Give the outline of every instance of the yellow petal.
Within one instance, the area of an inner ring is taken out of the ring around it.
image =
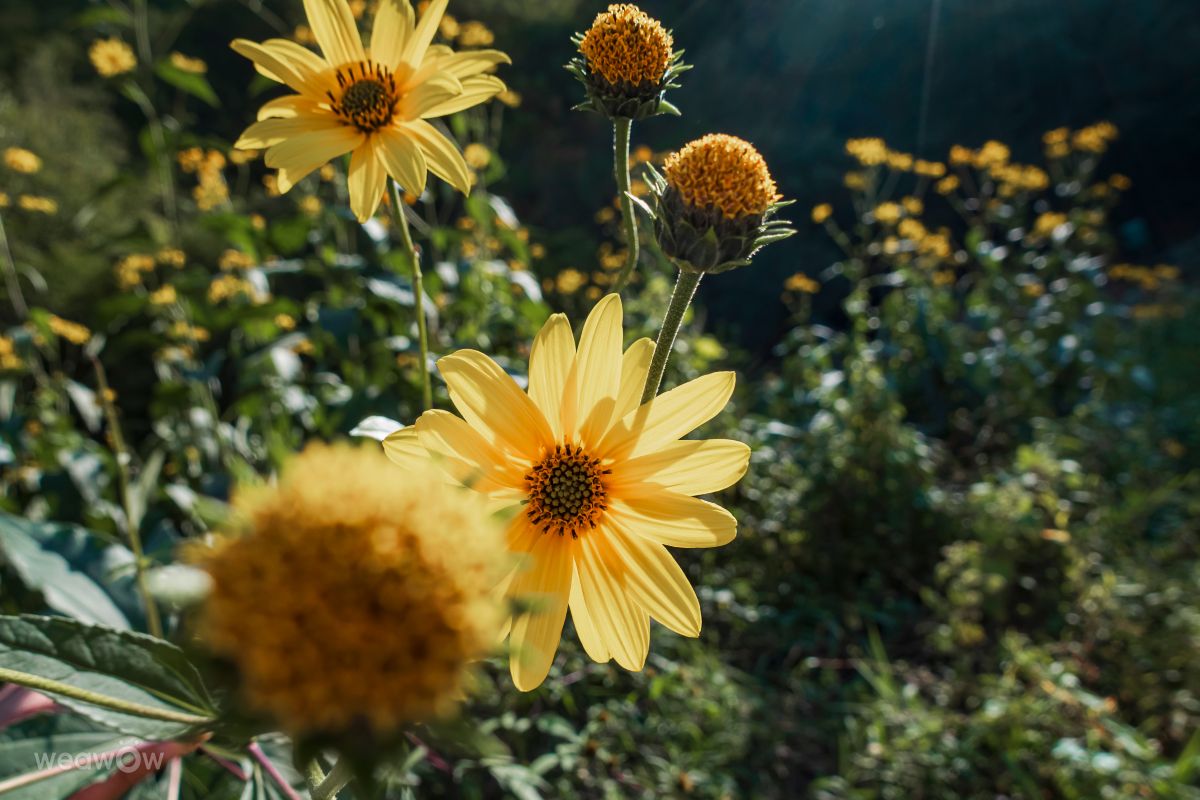
[[[510,638],[510,671],[515,685],[522,691],[530,691],[538,687],[546,677],[558,647],[565,619],[572,576],[570,549],[556,536],[545,535],[540,537],[530,552],[530,566],[515,577],[509,591],[512,598],[534,605],[531,610],[517,616],[512,623]]]
[[[427,450],[421,445],[415,428],[409,426],[396,431],[387,436],[382,444],[385,455],[394,463],[408,470],[422,472],[428,472],[430,456]]]
[[[384,128],[377,133],[379,144],[378,155],[382,158],[386,171],[407,191],[419,197],[426,187],[427,167],[425,158],[420,148],[412,138],[405,136],[401,130],[393,128]]]
[[[718,372],[701,377],[658,396],[627,415],[606,434],[598,450],[603,457],[618,458],[633,458],[653,452],[665,444],[679,439],[716,415],[728,402],[735,384],[734,372]]]
[[[428,119],[449,115],[473,107],[486,101],[506,90],[504,82],[493,76],[481,75],[461,80],[461,91],[450,98],[436,104],[431,105],[420,112],[420,117]]]
[[[265,103],[258,111],[257,119],[261,121],[272,118],[289,118],[307,114],[313,114],[324,113],[325,109],[321,108],[320,104],[302,95],[294,94],[273,99]]]
[[[408,39],[412,34],[415,23],[415,16],[410,0],[380,0],[379,6],[374,18],[370,47],[370,59],[394,72],[401,61]]]
[[[682,494],[694,496],[719,491],[737,482],[745,475],[751,452],[749,446],[741,442],[723,439],[685,440],[664,445],[656,452],[621,463],[609,482],[612,490],[624,496],[658,492],[666,488]]]
[[[417,119],[427,115],[427,110],[444,104],[457,98],[463,91],[463,83],[453,76],[445,73],[438,73],[417,85],[404,94],[398,112],[399,118],[406,121]]]
[[[310,95],[319,94],[319,84],[312,80],[312,76],[301,73],[289,60],[281,59],[277,53],[270,51],[260,44],[243,39],[236,39],[231,44],[232,49],[252,61],[257,71],[269,78],[286,84],[297,92]]]
[[[369,136],[352,154],[348,176],[348,185],[351,207],[359,222],[366,222],[374,216],[385,190],[387,174],[382,161],[377,152],[377,137]]]
[[[721,546],[733,540],[736,535],[736,521],[730,513],[716,504],[667,490],[662,490],[653,495],[613,498],[609,512],[624,529],[655,542],[669,546],[685,548],[703,548]]]
[[[484,73],[502,64],[510,64],[511,60],[507,54],[498,50],[475,50],[455,52],[447,48],[436,50],[431,47],[422,66],[423,71],[427,65],[432,65],[439,71],[448,72],[461,80]]]
[[[478,351],[461,350],[438,361],[438,368],[447,384],[452,401],[467,422],[493,442],[530,461],[538,457],[542,448],[554,446],[550,427],[539,409],[504,370],[491,359]]]
[[[364,135],[353,128],[343,126],[306,133],[287,140],[271,147],[265,154],[265,161],[268,167],[280,169],[279,188],[281,192],[286,192],[297,182],[311,172],[329,161],[358,147],[364,140]]]
[[[649,636],[647,613],[632,599],[626,586],[621,564],[601,528],[586,532],[579,540],[575,552],[575,563],[582,595],[589,614],[607,649],[622,667],[635,671],[641,670],[648,652]]]
[[[647,337],[638,340],[626,350],[622,358],[620,388],[613,414],[614,422],[618,422],[639,407],[649,368],[655,348],[655,342]]]
[[[554,314],[545,323],[534,340],[530,356],[528,394],[549,422],[555,441],[562,440],[564,435],[562,415],[562,406],[565,394],[568,390],[568,378],[576,353],[574,338],[568,319],[564,314]]]
[[[346,0],[304,0],[304,6],[310,26],[323,54],[333,67],[340,67],[349,63],[362,61],[366,58],[361,39],[355,24],[354,18]]]
[[[448,0],[432,0],[421,17],[412,36],[408,41],[402,61],[416,67],[421,64],[440,23],[448,4]]]
[[[700,605],[694,589],[673,557],[662,545],[623,531],[611,522],[605,527],[610,542],[618,553],[624,567],[627,586],[641,607],[667,627],[681,636],[699,637],[702,622]]]
[[[426,157],[428,169],[464,194],[469,194],[472,181],[471,172],[457,147],[432,125],[424,120],[413,120],[400,124],[401,128],[415,139]]]
[[[298,76],[304,79],[314,99],[324,100],[326,91],[337,87],[330,64],[314,52],[296,42],[280,38],[273,38],[262,43],[263,50],[273,55],[282,62],[288,64]]]
[[[307,113],[300,116],[267,119],[251,124],[243,133],[234,146],[241,149],[264,149],[296,136],[315,131],[326,130],[344,126],[337,118],[328,114],[311,114]]]
[[[460,483],[482,493],[500,493],[509,496],[512,502],[519,502],[524,493],[512,494],[523,488],[523,472],[462,419],[448,411],[430,410],[420,416],[414,426],[422,447],[438,460],[438,464]]]
[[[576,632],[585,651],[592,660],[598,663],[607,663],[612,657],[587,609],[582,593],[577,575],[572,582],[569,598],[569,607],[572,619]]]
[[[577,415],[580,422],[579,434],[585,445],[596,443],[609,425],[619,389],[622,357],[623,311],[619,295],[610,293],[596,305],[589,315],[582,330],[575,365],[576,378],[579,395]]]

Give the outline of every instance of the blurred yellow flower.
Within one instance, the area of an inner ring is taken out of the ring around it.
[[[482,22],[473,21],[460,24],[457,38],[460,45],[464,47],[486,47],[492,45],[495,39],[493,32]]]
[[[83,345],[91,339],[92,333],[86,326],[67,320],[56,315],[49,315],[48,324],[52,332],[57,336],[77,345]]]
[[[813,207],[811,214],[812,222],[819,224],[823,223],[832,216],[833,210],[831,203],[822,203]]]
[[[936,287],[944,287],[953,285],[956,281],[956,276],[954,270],[940,270],[933,273],[932,278],[933,285]]]
[[[449,14],[445,14],[442,19],[439,25],[439,31],[442,37],[448,40],[454,40],[459,34],[461,27],[457,19]]]
[[[1040,282],[1030,282],[1021,287],[1023,292],[1028,297],[1036,299],[1044,295],[1046,290],[1045,285]]]
[[[1058,227],[1067,223],[1068,219],[1066,213],[1056,212],[1044,212],[1036,220],[1034,226],[1034,234],[1043,237],[1051,236]]]
[[[510,670],[516,687],[527,692],[542,683],[557,650],[568,608],[586,654],[600,663],[613,659],[625,669],[641,670],[648,654],[650,617],[683,636],[698,637],[701,625],[700,606],[689,581],[665,547],[716,547],[730,542],[737,534],[735,517],[717,505],[695,498],[730,486],[743,476],[751,453],[745,444],[728,440],[679,440],[725,408],[734,388],[733,372],[711,374],[680,386],[642,405],[640,400],[654,347],[649,339],[639,340],[623,353],[622,305],[618,295],[608,295],[592,309],[577,345],[568,319],[559,313],[551,317],[532,344],[527,394],[494,361],[478,351],[461,351],[438,362],[460,416],[433,410],[384,441],[385,452],[408,474],[427,473],[434,464],[488,498],[493,508],[513,510],[506,537],[509,551],[526,559],[500,584],[508,597],[534,603],[519,609],[510,627]]]
[[[211,334],[208,330],[202,327],[192,325],[182,320],[174,322],[169,331],[169,335],[175,338],[187,340],[194,342],[205,342],[210,340]]]
[[[203,74],[207,72],[207,65],[202,59],[189,57],[179,52],[172,52],[169,57],[170,64],[181,71],[196,74]]]
[[[623,3],[609,5],[607,10],[598,14],[581,41],[579,49],[585,58],[588,70],[603,77],[612,86],[655,84],[661,82],[669,66],[673,50],[673,38],[657,19],[649,16],[634,4]]]
[[[555,288],[561,294],[567,295],[572,294],[580,289],[587,281],[587,277],[581,272],[573,268],[568,268],[558,273],[555,282]]]
[[[9,196],[6,192],[0,191],[0,208],[5,208],[9,207],[11,202]]]
[[[923,202],[918,198],[914,196],[906,196],[901,199],[901,204],[906,213],[915,216],[922,214],[924,210]]]
[[[246,296],[252,299],[256,297],[255,289],[248,281],[233,274],[226,274],[215,277],[209,286],[207,294],[208,300],[213,303],[219,303],[225,300],[241,296]]]
[[[632,161],[635,163],[643,163],[651,161],[653,157],[653,150],[648,146],[644,145],[640,145],[634,149],[632,156]]]
[[[958,176],[954,175],[948,175],[937,182],[934,189],[940,194],[947,195],[953,192],[959,187],[960,183]]]
[[[41,196],[27,195],[22,195],[18,197],[18,207],[27,211],[52,215],[57,213],[58,209],[58,203],[54,199]]]
[[[25,174],[32,174],[38,172],[42,166],[42,160],[34,153],[28,149],[17,147],[7,147],[3,154],[5,166],[14,171]]]
[[[0,370],[14,370],[21,369],[24,365],[24,361],[15,351],[15,343],[12,338],[4,335],[0,335]]]
[[[940,162],[931,162],[919,159],[914,164],[913,171],[917,174],[926,177],[939,178],[945,175],[946,171],[946,165]]]
[[[321,200],[316,195],[306,195],[300,199],[298,206],[299,210],[304,214],[311,217],[318,215],[323,207]]]
[[[143,282],[143,275],[154,271],[155,265],[154,259],[150,255],[140,254],[131,254],[122,258],[117,264],[114,271],[119,287],[123,289],[128,289],[138,286]]]
[[[154,257],[159,263],[179,269],[186,265],[186,255],[183,250],[176,248],[161,248]]]
[[[132,71],[137,65],[137,60],[131,48],[117,37],[94,41],[89,50],[89,57],[97,73],[104,77],[112,77]]]
[[[237,490],[234,497],[234,529],[207,552],[193,547],[191,557],[210,575],[213,587],[201,610],[199,634],[208,647],[234,664],[241,694],[250,709],[273,718],[288,733],[336,733],[364,725],[376,733],[388,733],[407,723],[431,721],[449,713],[461,702],[471,666],[495,650],[504,612],[492,587],[504,562],[504,539],[479,497],[416,473],[399,482],[378,451],[314,444],[286,464],[276,486]]]
[[[280,313],[274,317],[274,322],[276,326],[285,331],[292,331],[296,326],[296,322],[295,318],[289,315]]]
[[[894,224],[902,217],[902,208],[898,203],[889,201],[880,204],[874,209],[873,214],[876,220],[885,224]]]
[[[433,1],[418,23],[409,0],[381,0],[375,16],[369,51],[365,49],[346,0],[305,0],[306,13],[325,58],[321,58],[288,41],[274,40],[259,44],[238,38],[232,48],[253,61],[260,72],[287,85],[297,92],[268,102],[259,111],[260,120],[245,130],[235,147],[264,149],[267,167],[278,169],[277,189],[284,193],[308,174],[345,153],[351,153],[348,181],[351,206],[359,221],[371,219],[379,205],[389,175],[408,192],[421,195],[430,171],[464,193],[470,191],[473,175],[453,143],[427,121],[475,106],[502,92],[505,84],[488,72],[510,59],[498,50],[485,50],[457,53],[431,43],[449,0]]]
[[[174,304],[178,300],[177,292],[174,286],[170,285],[165,285],[150,294],[149,299],[151,304],[157,306],[164,306]]]
[[[530,256],[534,259],[539,259],[544,258],[546,251],[544,245],[536,243],[530,246]]]
[[[816,294],[820,289],[821,284],[803,273],[796,273],[788,278],[785,284],[785,289],[808,294]]]
[[[238,250],[230,248],[225,250],[220,257],[218,261],[219,268],[223,271],[230,271],[247,270],[251,268],[255,265],[255,260],[249,255]]]
[[[229,153],[229,161],[236,165],[242,165],[250,162],[254,160],[260,155],[260,151],[254,149],[240,150],[235,149]]]
[[[483,170],[488,166],[491,160],[491,152],[485,145],[478,143],[471,143],[465,147],[463,153],[465,161],[470,168],[477,170]]]
[[[845,145],[845,151],[865,166],[877,166],[885,163],[888,158],[888,150],[883,139],[876,137],[848,139]]]
[[[974,153],[968,148],[964,146],[955,144],[951,147],[948,159],[951,164],[958,166],[970,165],[974,163],[975,157]]]
[[[1132,184],[1131,179],[1124,175],[1119,173],[1115,173],[1109,178],[1108,182],[1111,187],[1118,191],[1126,191],[1131,188]]]
[[[889,167],[895,170],[906,172],[912,170],[914,163],[914,157],[910,154],[892,151],[888,151],[887,156],[887,163]]]

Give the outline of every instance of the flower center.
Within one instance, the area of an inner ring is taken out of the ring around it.
[[[336,76],[340,91],[340,97],[331,91],[327,92],[333,111],[347,123],[356,127],[364,133],[370,133],[387,125],[392,121],[399,98],[395,78],[390,70],[371,61],[363,61],[338,68]]]
[[[569,532],[576,539],[581,531],[594,528],[602,512],[607,509],[607,491],[603,477],[612,471],[600,468],[600,459],[587,456],[581,447],[566,444],[559,445],[528,472],[525,477],[528,493],[527,514],[533,524],[541,527],[543,533],[556,532],[560,537]]]

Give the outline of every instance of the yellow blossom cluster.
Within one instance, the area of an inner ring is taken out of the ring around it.
[[[171,65],[182,71],[194,74],[205,74],[207,71],[207,65],[202,59],[189,57],[179,52],[172,52],[169,57]]]
[[[221,270],[228,272],[250,270],[255,264],[255,260],[249,255],[238,250],[230,248],[225,250],[219,258],[218,265]]]
[[[1163,283],[1173,282],[1179,278],[1181,273],[1178,267],[1164,264],[1156,265],[1152,267],[1122,263],[1110,267],[1107,273],[1110,278],[1138,284],[1143,290],[1152,291],[1159,289]]]
[[[659,21],[649,16],[632,4],[614,4],[598,15],[581,41],[580,50],[585,58],[589,72],[597,73],[613,86],[655,84],[662,80],[668,68],[672,54],[673,39]]]
[[[24,363],[20,356],[15,352],[15,343],[11,337],[0,335],[0,370],[16,370],[22,368]]]
[[[946,165],[941,162],[932,162],[921,159],[917,159],[913,167],[913,172],[920,176],[934,178],[942,178],[946,173]]]
[[[115,276],[119,287],[124,290],[129,290],[142,284],[145,275],[153,272],[155,268],[155,260],[152,256],[144,254],[130,254],[123,257],[117,264],[114,270]]]
[[[214,304],[238,297],[245,296],[256,302],[263,300],[253,285],[248,281],[234,274],[225,274],[215,277],[209,286],[207,294],[208,300]]]
[[[728,219],[763,214],[780,196],[763,157],[749,142],[727,134],[709,134],[688,144],[667,158],[664,165],[664,174],[669,185],[678,192],[684,202],[696,209],[715,209]]]
[[[458,44],[463,47],[487,47],[494,44],[495,38],[494,34],[484,23],[477,21],[469,21],[459,25],[457,36]]]
[[[88,55],[97,73],[104,77],[114,77],[131,71],[137,67],[137,60],[131,48],[119,38],[113,37],[95,41],[89,49]]]
[[[274,719],[288,733],[337,733],[362,726],[385,734],[406,723],[428,721],[452,711],[461,698],[470,667],[496,648],[504,610],[492,588],[504,564],[504,540],[479,496],[415,474],[397,482],[383,455],[375,449],[316,444],[286,464],[276,486],[238,490],[234,496],[235,529],[208,551],[192,550],[192,557],[211,577],[212,589],[201,611],[199,629],[204,643],[235,666],[241,694],[249,707]]]
[[[1057,212],[1044,212],[1035,220],[1033,231],[1036,236],[1043,237],[1049,237],[1058,228],[1068,222],[1068,218],[1065,213]]]
[[[296,322],[295,318],[289,315],[281,313],[274,316],[274,322],[277,327],[284,331],[290,331],[296,328]]]
[[[559,293],[565,295],[574,294],[587,283],[588,279],[586,275],[577,269],[572,268],[568,268],[559,272],[554,281],[554,289]]]
[[[31,212],[52,215],[57,213],[59,207],[57,201],[48,197],[33,195],[20,195],[18,198],[18,207],[23,210]]]
[[[168,284],[152,292],[149,296],[149,302],[155,306],[165,306],[172,305],[177,302],[178,298],[177,292],[174,286]]]
[[[872,213],[876,220],[886,225],[892,225],[898,222],[901,218],[903,214],[903,209],[900,204],[892,201],[887,201],[877,205]]]
[[[795,273],[786,280],[784,285],[787,291],[804,293],[805,294],[816,294],[820,289],[821,284],[803,273]]]
[[[960,185],[960,178],[956,175],[947,175],[935,184],[935,189],[939,194],[948,195],[952,193],[958,189]]]
[[[470,143],[463,149],[463,156],[468,166],[477,171],[485,169],[491,163],[492,153],[485,145],[478,143]]]
[[[889,151],[883,139],[876,137],[867,137],[865,138],[853,138],[846,141],[845,148],[846,153],[854,158],[864,166],[877,166],[886,163],[888,159]]]
[[[48,319],[49,328],[57,336],[77,345],[83,345],[91,339],[92,333],[88,328],[80,324],[67,320],[56,315],[50,315]]]
[[[1072,132],[1068,127],[1061,127],[1046,132],[1042,137],[1046,156],[1053,159],[1065,158],[1072,150],[1096,154],[1104,153],[1112,141],[1116,139],[1119,133],[1117,127],[1110,122],[1103,121]]]
[[[178,320],[172,324],[168,332],[172,338],[181,339],[193,342],[206,342],[212,337],[208,329],[190,324],[182,320]]]
[[[900,237],[913,243],[918,254],[922,255],[931,256],[938,260],[944,260],[949,259],[953,252],[949,230],[944,227],[935,232],[930,230],[919,220],[911,218],[905,218],[900,221],[897,227],[897,232]]]
[[[1021,192],[1034,192],[1043,191],[1049,187],[1050,183],[1049,177],[1045,171],[1038,167],[1030,165],[1012,164],[999,164],[988,168],[988,174],[998,182],[998,190],[1001,196],[1010,197]]]
[[[192,147],[180,152],[176,158],[184,173],[197,175],[198,184],[193,190],[193,197],[200,211],[208,211],[228,201],[228,189],[223,172],[227,162],[223,153],[215,150],[206,151],[202,148]]]
[[[812,208],[811,215],[812,221],[817,224],[821,224],[828,220],[832,215],[833,211],[832,205],[828,203],[822,203]]]
[[[24,174],[34,174],[42,168],[42,161],[36,154],[27,149],[19,147],[9,147],[4,150],[3,157],[5,166],[11,170]]]
[[[186,254],[182,249],[166,247],[161,249],[156,253],[155,258],[158,263],[178,269],[186,266]]]

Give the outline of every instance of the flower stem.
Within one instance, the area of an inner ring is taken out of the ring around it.
[[[403,200],[398,184],[389,178],[391,188],[392,210],[400,233],[401,241],[411,265],[415,308],[418,326],[420,357],[420,371],[423,395],[423,410],[432,409],[432,391],[428,363],[428,340],[427,325],[424,310],[424,297],[419,254],[413,242],[409,226],[404,211]]]
[[[163,638],[163,630],[158,608],[149,587],[146,570],[146,563],[140,535],[140,520],[135,518],[129,467],[132,460],[124,438],[116,408],[112,399],[113,395],[103,366],[98,357],[92,356],[91,360],[97,379],[97,385],[100,402],[107,421],[116,458],[120,493],[126,520],[126,533],[134,559],[136,584],[144,606],[148,631],[155,637]]]
[[[614,170],[618,191],[618,195],[627,247],[627,254],[625,263],[613,287],[615,292],[620,292],[630,281],[638,261],[640,245],[636,218],[631,200],[628,194],[630,190],[629,149],[632,119],[619,117],[614,120]]]
[[[97,693],[69,684],[32,674],[0,667],[0,682],[12,683],[38,691],[54,694],[140,717],[195,726],[203,726],[211,724],[214,720],[210,718],[148,706]]]
[[[661,327],[650,366],[641,403],[647,402],[657,395],[677,335],[685,313],[698,287],[702,273],[680,269],[670,302]]]
[[[9,300],[19,320],[24,321],[28,315],[28,308],[22,292],[14,258],[11,251],[3,222],[3,218],[0,214],[0,253],[3,257],[3,265],[5,281]]]
[[[338,791],[348,784],[353,777],[351,769],[347,761],[340,757],[323,781],[311,792],[313,800],[335,800]]]

